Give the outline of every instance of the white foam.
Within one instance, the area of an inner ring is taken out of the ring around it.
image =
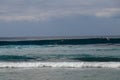
[[[43,68],[41,67],[46,67],[61,68],[120,68],[120,62],[0,62],[0,68],[41,68],[39,67]]]

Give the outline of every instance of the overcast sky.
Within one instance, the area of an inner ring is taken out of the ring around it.
[[[120,0],[0,0],[0,37],[4,37],[19,36],[78,36],[105,35],[120,35]]]

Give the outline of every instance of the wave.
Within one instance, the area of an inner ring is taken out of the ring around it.
[[[82,54],[58,54],[54,55],[56,54],[44,55],[40,54],[42,55],[0,55],[0,61],[15,62],[30,61],[72,61],[76,62],[80,61],[87,62],[114,62],[112,61],[116,62],[120,62],[120,57],[118,56],[102,56],[96,55]]]
[[[0,45],[72,45],[87,44],[106,44],[104,43],[112,44],[116,44],[120,43],[120,38],[84,38],[82,39],[53,39],[39,40],[19,40],[15,41],[17,40],[11,40],[13,41],[10,40],[0,41]]]
[[[0,61],[27,61],[35,59],[34,57],[23,56],[17,55],[0,55]]]
[[[45,67],[54,68],[120,68],[120,62],[0,62],[0,68],[41,68]]]

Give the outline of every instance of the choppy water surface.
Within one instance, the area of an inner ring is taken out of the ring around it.
[[[92,45],[8,45],[0,46],[0,67],[112,67],[119,68],[120,66],[120,46],[116,44],[116,45],[98,44],[94,44]]]

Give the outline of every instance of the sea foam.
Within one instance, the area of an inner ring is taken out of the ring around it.
[[[41,68],[45,67],[54,68],[120,68],[120,62],[0,62],[0,68]]]

